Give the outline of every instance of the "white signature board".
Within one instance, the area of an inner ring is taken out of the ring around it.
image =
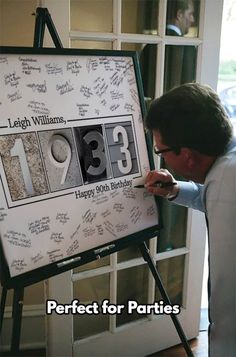
[[[86,251],[120,239],[158,224],[158,214],[154,199],[143,189],[133,188],[138,184],[143,183],[145,175],[150,168],[144,132],[143,121],[133,55],[117,55],[98,53],[69,52],[55,55],[49,53],[33,54],[25,49],[22,54],[19,48],[16,53],[0,52],[0,173],[1,177],[0,192],[0,234],[5,257],[12,277],[74,256]]]

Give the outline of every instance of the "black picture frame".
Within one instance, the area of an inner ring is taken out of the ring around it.
[[[0,254],[1,262],[0,266],[1,272],[1,284],[8,289],[15,288],[24,287],[64,272],[92,261],[96,259],[113,253],[133,245],[139,244],[151,238],[156,236],[161,227],[160,219],[158,224],[126,236],[114,241],[110,241],[87,250],[81,253],[73,255],[69,258],[60,260],[23,273],[15,276],[11,276],[8,264],[4,254],[2,242],[2,237],[0,240]],[[65,59],[71,56],[93,56],[107,58],[128,57],[132,59],[140,106],[142,118],[145,118],[146,110],[143,91],[138,59],[136,52],[132,51],[98,50],[66,49],[60,48],[39,48],[17,47],[8,47],[4,46],[0,48],[0,60],[6,55],[26,56],[35,55],[39,57],[44,56],[64,56]],[[154,163],[152,153],[152,139],[146,131],[145,138],[148,158],[150,169],[154,169]],[[158,203],[156,199],[157,210],[159,210]],[[0,123],[0,133],[2,128]],[[0,110],[1,113],[1,105]]]

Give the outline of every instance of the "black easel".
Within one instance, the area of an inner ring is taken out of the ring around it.
[[[47,8],[36,8],[36,15],[34,39],[34,48],[39,48],[43,47],[43,42],[45,30],[45,25],[47,25],[49,31],[53,41],[56,48],[62,48],[62,44],[60,40],[57,32]],[[15,355],[19,352],[20,338],[24,291],[24,287],[18,287],[14,289],[13,312],[12,310],[13,324],[11,344],[11,353]],[[161,279],[154,262],[150,254],[145,242],[141,242],[143,243],[139,243],[139,248],[145,261],[146,261],[153,276],[155,280],[157,286],[161,294],[164,303],[170,305],[171,302],[168,296],[162,283]],[[194,357],[190,347],[177,316],[171,313],[171,317],[184,348],[186,353],[188,357]],[[7,292],[7,288],[3,285],[2,296],[0,310],[0,330],[2,325],[4,311]]]
[[[150,254],[146,244],[145,242],[142,242],[139,247],[141,252],[144,259],[147,263],[150,269],[155,280],[157,286],[161,294],[163,300],[166,305],[171,305],[171,302],[165,289],[162,283],[161,278],[157,270],[155,263]],[[184,348],[186,353],[188,357],[192,357],[194,356],[191,349],[183,330],[181,325],[176,315],[174,314],[170,314],[171,317]]]
[[[10,351],[12,355],[16,356],[19,352],[20,339],[21,329],[22,313],[23,307],[24,287],[15,287],[14,290],[12,309],[12,322],[13,320],[12,326],[11,347]],[[5,306],[8,289],[3,280],[2,287],[1,301],[0,310],[0,335],[2,329],[4,314]],[[2,249],[0,249],[0,260],[4,260]]]
[[[46,25],[52,38],[54,44],[56,48],[63,48],[63,47],[49,12],[47,8],[41,8],[37,7],[35,15],[36,16],[35,23],[34,37],[33,48],[39,48],[43,47],[43,43],[45,31],[45,27]],[[13,319],[11,342],[11,349],[10,351],[15,357],[19,352],[21,329],[22,313],[23,307],[24,287],[14,287],[14,292],[12,310],[12,321]],[[1,334],[6,300],[8,288],[3,284],[1,297],[0,312],[0,334]]]
[[[63,47],[59,37],[57,31],[51,18],[51,16],[47,8],[41,8],[37,7],[36,12],[35,17],[36,15],[35,25],[34,40],[33,47],[35,48],[39,48],[43,47],[43,43],[45,31],[45,26],[46,24],[54,44],[56,48],[61,48]]]

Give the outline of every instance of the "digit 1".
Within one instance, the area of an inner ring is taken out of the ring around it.
[[[69,167],[71,160],[72,153],[70,145],[68,141],[64,136],[56,134],[51,137],[48,143],[48,155],[50,160],[54,165],[55,166],[61,169],[63,169],[63,173],[61,179],[61,184],[62,186],[65,182]],[[60,157],[60,155],[64,156],[64,152],[66,155],[65,159]]]
[[[132,163],[130,151],[128,149],[129,145],[127,132],[126,132],[125,128],[120,125],[119,125],[115,127],[113,131],[113,138],[115,143],[118,142],[119,142],[119,135],[120,133],[123,139],[123,146],[120,147],[120,151],[125,155],[126,165],[124,167],[123,160],[119,160],[117,161],[118,167],[121,173],[126,174],[127,174],[131,171],[132,167]]]
[[[29,195],[33,195],[35,192],[34,190],[30,172],[24,148],[23,143],[21,138],[17,138],[15,141],[15,143],[10,152],[13,157],[18,155],[20,164],[24,182],[25,184],[25,188]]]

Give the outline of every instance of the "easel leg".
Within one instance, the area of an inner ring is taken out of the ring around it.
[[[37,8],[36,13],[35,27],[34,38],[34,42],[33,46],[37,48],[39,48],[43,47],[43,41],[45,30],[45,25],[46,21],[45,14],[45,9],[39,8]]]
[[[172,303],[171,302],[167,294],[163,285],[159,274],[157,270],[154,262],[150,254],[145,242],[143,242],[139,247],[141,252],[144,259],[147,263],[152,273],[157,285],[163,299],[164,303],[169,305]],[[176,315],[172,314],[170,315],[175,326],[177,332],[182,342],[184,348],[188,357],[192,357],[194,356],[182,328],[178,319]]]
[[[7,292],[7,290],[4,286],[2,289],[1,301],[0,312],[0,335],[1,333],[3,323],[3,319],[4,315],[5,307]]]
[[[13,322],[12,336],[11,343],[11,352],[13,355],[18,353],[19,351],[20,340],[21,326],[22,315],[23,303],[24,288],[18,288],[14,289],[13,310],[12,312]]]
[[[34,31],[34,42],[33,47],[36,48],[41,48],[43,47],[43,43],[45,31],[45,25],[47,25],[47,27],[54,43],[56,48],[62,48],[63,46],[51,17],[50,13],[49,13],[47,8],[42,8],[38,7],[36,10],[35,33]]]

